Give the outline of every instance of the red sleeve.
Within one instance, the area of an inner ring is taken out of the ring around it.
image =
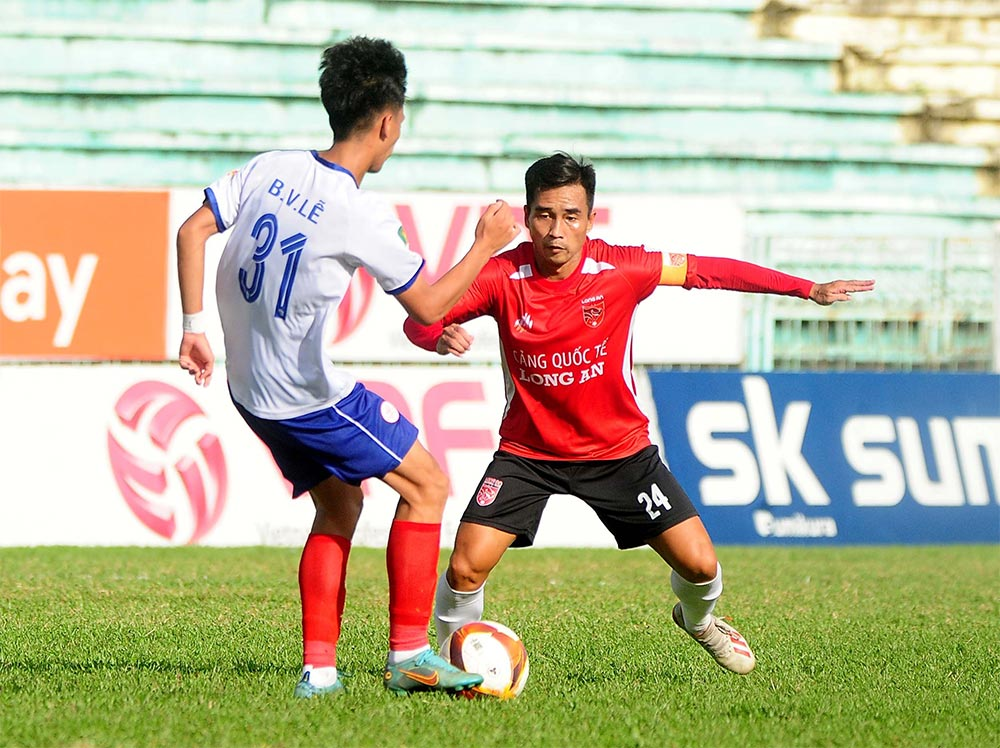
[[[651,295],[658,285],[663,263],[663,254],[658,251],[647,251],[645,247],[640,245],[611,245],[599,239],[588,239],[587,249],[589,254],[599,259],[608,259],[623,273],[636,295],[636,299],[640,301]]]
[[[721,289],[748,292],[778,294],[808,299],[813,285],[812,281],[783,273],[779,271],[739,260],[714,257],[697,257],[688,253],[687,258],[687,274],[683,287],[688,289],[695,288]]]
[[[491,259],[483,269],[466,292],[445,316],[442,320],[434,324],[425,326],[407,317],[403,325],[404,334],[415,345],[431,352],[436,352],[436,344],[446,326],[455,323],[460,324],[480,316],[491,313],[493,293],[495,289],[498,269],[496,262]]]
[[[436,344],[442,333],[444,326],[442,321],[426,326],[415,321],[411,318],[407,317],[404,321],[403,328],[406,337],[415,345],[431,352],[436,352]]]

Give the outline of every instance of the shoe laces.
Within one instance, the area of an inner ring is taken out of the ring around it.
[[[732,629],[719,619],[715,617],[711,624],[702,632],[696,637],[699,642],[714,653],[725,655],[732,651],[732,642],[730,636],[730,632]]]
[[[441,667],[447,664],[447,663],[434,653],[432,649],[428,648],[416,656],[413,661],[414,666],[420,666]]]

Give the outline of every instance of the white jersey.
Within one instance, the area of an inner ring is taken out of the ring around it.
[[[334,367],[324,352],[328,322],[346,292],[355,269],[363,267],[386,292],[396,294],[408,289],[422,269],[423,258],[409,249],[402,227],[392,208],[371,193],[360,190],[350,171],[320,158],[314,151],[276,151],[260,154],[243,167],[224,176],[204,190],[220,230],[233,229],[219,263],[216,291],[225,340],[229,386],[234,400],[256,416],[268,419],[292,418],[326,407],[349,394],[357,382],[350,373]]]

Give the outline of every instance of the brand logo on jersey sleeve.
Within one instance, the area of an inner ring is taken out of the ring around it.
[[[585,299],[582,303],[582,308],[583,318],[586,325],[592,328],[597,328],[603,321],[605,314],[605,306],[603,297],[599,297],[595,299]]]
[[[493,503],[496,499],[500,489],[503,484],[502,480],[486,476],[483,480],[476,497],[477,504],[481,506],[487,506]]]

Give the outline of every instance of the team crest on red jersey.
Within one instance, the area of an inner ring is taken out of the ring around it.
[[[486,476],[483,480],[476,497],[476,502],[481,506],[488,506],[494,502],[502,485],[502,480]]]
[[[601,297],[595,300],[585,300],[582,304],[582,311],[585,324],[593,328],[597,327],[603,322],[605,311],[604,299]]]

